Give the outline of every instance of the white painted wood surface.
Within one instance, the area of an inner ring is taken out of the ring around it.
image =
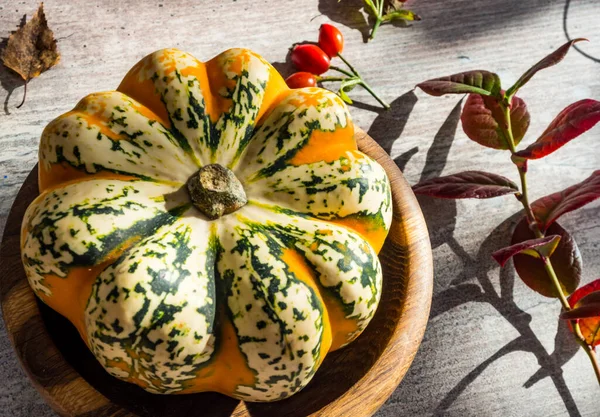
[[[580,47],[589,57],[572,50],[564,62],[537,75],[520,93],[531,111],[532,122],[524,143],[532,142],[559,111],[571,102],[584,98],[600,98],[600,2],[593,0],[572,1],[565,21],[566,0],[481,0],[413,1],[411,7],[425,19],[409,27],[382,26],[374,42],[363,44],[363,35],[367,31],[359,0],[235,1],[125,1],[46,0],[47,18],[59,41],[61,63],[29,84],[28,100],[20,110],[14,107],[21,101],[22,83],[3,68],[0,73],[0,235],[8,212],[21,183],[36,162],[38,140],[46,123],[74,106],[86,93],[114,89],[128,69],[143,56],[159,48],[174,46],[187,51],[203,61],[232,46],[255,49],[287,75],[292,69],[285,63],[287,50],[294,41],[316,40],[319,24],[332,21],[342,29],[346,38],[345,57],[355,64],[376,91],[393,106],[389,112],[380,112],[371,96],[357,89],[351,93],[357,104],[351,109],[355,122],[383,145],[399,163],[409,182],[468,169],[487,170],[518,179],[506,153],[484,149],[467,139],[457,122],[459,97],[433,98],[411,89],[421,80],[470,69],[489,69],[499,73],[508,87],[528,66],[566,41],[564,25],[572,37],[587,36],[591,42]],[[507,243],[513,214],[520,209],[514,198],[507,197],[488,200],[442,201],[420,198],[430,228],[435,258],[435,293],[430,323],[421,349],[406,379],[376,416],[381,417],[427,415],[470,416],[597,416],[599,390],[584,352],[576,352],[568,336],[555,339],[560,308],[558,301],[541,297],[527,288],[507,268],[501,273],[488,254]],[[531,195],[534,199],[582,180],[600,166],[600,127],[595,128],[548,158],[530,164]],[[18,417],[55,415],[26,380],[0,323],[0,415]],[[600,204],[594,203],[560,221],[577,239],[584,261],[584,283],[600,276]],[[25,14],[32,16],[38,2],[0,0],[0,37],[5,38]]]

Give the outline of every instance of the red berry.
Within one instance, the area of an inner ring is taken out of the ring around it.
[[[322,50],[326,52],[328,56],[332,58],[336,56],[343,51],[344,39],[342,33],[335,26],[328,24],[321,24],[319,31],[319,39],[318,43]]]
[[[312,74],[308,72],[296,72],[288,77],[285,81],[288,86],[293,89],[301,88],[306,87],[315,87],[317,82],[316,77]]]
[[[299,70],[309,72],[312,74],[320,75],[328,70],[330,65],[330,58],[319,46],[312,44],[303,44],[294,46],[291,56],[292,62]]]

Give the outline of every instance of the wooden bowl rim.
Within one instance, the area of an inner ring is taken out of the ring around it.
[[[323,417],[344,416],[369,416],[375,413],[394,391],[404,376],[415,356],[424,334],[429,315],[433,285],[433,269],[431,248],[426,224],[415,196],[396,164],[382,148],[361,129],[357,128],[355,135],[360,150],[379,162],[386,171],[392,185],[394,202],[401,198],[403,204],[395,204],[394,218],[402,219],[399,229],[402,235],[398,239],[407,246],[407,272],[405,278],[406,290],[395,329],[381,354],[369,370],[349,389],[333,401],[310,415]],[[15,242],[5,232],[0,249],[0,300],[8,334],[22,366],[35,387],[58,414],[67,416],[80,415],[83,407],[90,412],[111,404],[111,400],[100,393],[89,383],[68,363],[54,344],[45,326],[33,292],[27,283],[20,259],[20,247],[14,248]],[[77,390],[78,398],[85,398],[87,405],[67,403],[60,397],[65,393],[65,386],[58,388],[44,386],[24,359],[16,335],[27,320],[29,324],[39,325],[41,330],[34,343],[41,343],[56,351],[51,353],[59,364],[67,368],[71,377],[67,386]],[[15,221],[21,222],[22,218],[14,219],[18,208],[19,196],[32,180],[30,175],[23,185],[10,211],[7,223]],[[14,282],[7,286],[5,277],[7,273],[18,273],[19,266],[25,285],[21,282]],[[18,293],[21,298],[19,305],[9,305],[8,299]],[[127,412],[117,415],[136,415]],[[238,408],[231,414],[243,411]],[[370,401],[365,404],[365,397]],[[239,404],[244,408],[243,402]]]

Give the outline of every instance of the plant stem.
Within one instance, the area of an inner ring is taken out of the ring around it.
[[[376,20],[374,24],[373,28],[369,37],[369,40],[373,40],[375,36],[378,29],[382,22],[382,20],[380,17],[376,17]]]
[[[371,0],[365,0],[365,3],[376,17],[377,13],[378,14],[379,7],[379,3],[376,7]],[[375,0],[376,2],[379,0]]]
[[[316,76],[317,82],[326,82],[343,81],[347,79],[343,77],[329,77],[331,76],[324,77]]]
[[[387,110],[390,108],[390,105],[381,99],[364,80],[358,72],[340,53],[338,56],[350,70],[353,74],[349,74],[343,70],[337,67],[329,66],[333,69],[346,74],[350,76],[354,76],[360,80],[360,85],[364,88]]]
[[[570,305],[565,296],[560,283],[549,258],[544,256],[542,259],[546,271],[549,276],[550,277],[564,309],[567,311],[571,310]]]
[[[383,13],[383,6],[385,0],[373,0],[375,4],[370,0],[366,0],[365,2],[369,7],[375,19],[375,23],[373,27],[370,35],[368,40],[373,40],[377,31],[379,27],[383,21],[382,17]]]
[[[575,319],[571,323],[574,331],[577,336],[577,340],[579,344],[584,350],[588,356],[591,362],[597,378],[600,384],[600,365],[597,358],[594,348],[587,343],[581,331],[579,324]]]
[[[596,377],[600,386],[600,365],[598,361],[594,348],[583,341],[580,341],[580,344],[587,354],[592,364],[592,366],[595,372]]]
[[[339,52],[337,56],[343,61],[345,65],[347,65],[351,72],[356,76],[360,78],[362,78],[356,69],[340,54],[339,55]]]
[[[540,231],[529,203],[528,190],[526,175],[526,165],[519,165],[515,163],[518,169],[521,182],[521,197],[519,198],[525,210],[530,227],[532,227],[536,238],[540,238],[544,236]],[[512,128],[510,114],[510,108],[502,102],[501,105],[504,115],[506,125],[504,129],[509,148],[512,154],[516,153],[516,148]]]
[[[27,88],[28,80],[25,80],[24,87],[24,92],[23,96],[22,101],[18,106],[16,106],[17,109],[21,107],[24,103],[26,98]]]
[[[331,69],[341,73],[345,75],[350,77],[354,77],[356,75],[336,66],[331,65],[330,68]]]
[[[368,84],[361,79],[360,85],[364,88],[381,104],[386,110],[390,110],[390,105],[377,96],[376,94],[371,88]]]
[[[526,175],[527,171],[525,163],[518,163],[513,160],[518,169],[521,182],[521,195],[519,199],[526,213],[529,223],[530,228],[538,239],[545,236],[540,229],[535,217],[529,201],[527,179]],[[594,348],[587,343],[585,338],[581,332],[580,327],[577,320],[572,320],[571,324],[576,342],[584,349],[590,360],[600,386],[600,366],[597,359]],[[561,285],[549,257],[543,256],[542,259],[544,267],[554,286],[556,292],[564,310],[569,311],[571,307],[564,293]],[[505,124],[504,130],[510,151],[514,155],[516,151],[512,129],[510,115],[510,108],[505,102],[499,102],[504,114]]]

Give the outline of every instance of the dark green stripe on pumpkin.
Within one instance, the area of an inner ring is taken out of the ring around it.
[[[194,379],[198,370],[209,362],[199,363],[197,354],[190,354],[180,358],[184,348],[176,338],[183,334],[178,328],[171,328],[165,340],[161,339],[153,340],[148,336],[155,330],[166,327],[175,320],[175,315],[183,310],[188,305],[187,301],[177,305],[166,303],[167,296],[178,293],[181,282],[192,274],[185,267],[193,253],[191,248],[194,244],[190,240],[193,231],[186,225],[184,230],[179,229],[151,237],[148,243],[165,247],[169,246],[176,256],[161,268],[155,269],[148,267],[146,272],[152,279],[142,285],[138,283],[134,290],[141,294],[148,295],[146,288],[161,299],[158,306],[153,308],[150,324],[141,325],[149,312],[150,298],[146,297],[141,307],[133,316],[135,329],[128,334],[119,335],[106,334],[101,330],[109,330],[103,323],[104,312],[96,320],[97,330],[92,341],[97,340],[109,345],[119,345],[123,351],[134,351],[149,355],[161,345],[166,344],[165,348],[169,355],[169,360],[162,365],[175,372],[183,366],[192,366],[191,370],[181,372],[181,378],[174,379],[158,373],[153,364],[134,364],[139,358],[130,358],[134,363],[132,367],[143,367],[148,377],[162,380],[162,387],[152,387],[160,392],[183,389],[187,381]],[[134,246],[121,256],[111,267],[114,270],[118,269],[118,265],[141,251],[145,256],[149,252],[142,246]],[[217,249],[213,238],[207,254],[207,270],[209,274],[213,267]],[[215,316],[215,310],[210,308],[211,304],[207,303],[207,314],[198,310],[206,318],[209,329],[213,327]],[[114,277],[96,282],[93,295],[97,304],[102,303],[97,294],[99,286],[110,284]],[[213,305],[216,301],[213,287],[209,285],[207,299],[212,299]],[[158,249],[151,251],[151,256],[164,257],[158,255]],[[196,340],[202,340],[202,335],[193,334]],[[207,276],[209,283],[213,280],[214,276]],[[114,276],[114,271],[104,274]],[[113,325],[111,330],[116,331]],[[124,291],[129,289],[119,288]]]
[[[60,258],[64,252],[68,252],[73,258],[71,263],[58,262],[57,266],[66,274],[70,267],[81,266],[92,266],[99,263],[131,238],[151,235],[164,225],[173,223],[178,217],[190,208],[190,204],[185,204],[166,212],[160,213],[153,218],[137,221],[130,227],[126,229],[118,229],[106,235],[98,237],[103,247],[99,248],[94,244],[88,242],[86,252],[82,254],[75,253],[66,242],[57,250],[55,246],[57,240],[55,223],[68,216],[80,218],[87,226],[88,231],[93,234],[95,232],[88,220],[92,215],[124,215],[124,209],[137,206],[142,210],[146,208],[143,204],[131,201],[126,201],[116,207],[117,200],[125,198],[131,193],[138,193],[133,185],[122,188],[121,193],[93,204],[73,204],[68,210],[52,212],[46,209],[40,222],[34,226],[29,235],[31,239],[36,239],[40,247],[41,256],[51,253],[54,258]],[[30,265],[34,264],[30,258],[25,257],[26,263]],[[45,243],[45,233],[50,237],[50,243]],[[70,234],[77,234],[77,230],[71,229]],[[60,198],[58,193],[53,192],[56,198]]]

